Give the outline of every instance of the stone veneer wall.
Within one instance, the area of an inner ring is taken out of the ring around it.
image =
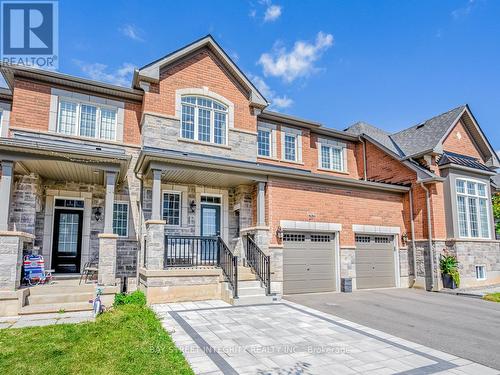
[[[169,150],[175,150],[185,152],[187,143],[190,152],[198,154],[230,158],[234,159],[250,161],[256,161],[257,157],[257,138],[256,134],[230,128],[228,133],[228,146],[223,146],[219,147],[211,145],[206,145],[202,143],[180,140],[180,120],[167,117],[145,114],[142,129],[143,146],[152,147]]]
[[[40,213],[42,209],[43,191],[41,184],[41,179],[37,174],[33,173],[32,174],[23,176],[16,175],[14,181],[14,185],[12,189],[12,193],[9,220],[9,229],[11,230],[34,234],[37,223],[37,213]]]

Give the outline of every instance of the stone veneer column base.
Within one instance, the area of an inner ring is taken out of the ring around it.
[[[112,286],[116,285],[116,265],[117,247],[117,243],[118,235],[113,234],[102,233],[98,235],[99,241],[99,252],[98,275],[98,284],[105,286]]]
[[[31,234],[22,232],[8,231],[0,231],[0,291],[14,291],[20,286],[23,248],[25,242],[32,242],[35,237]]]
[[[148,270],[163,270],[164,266],[165,244],[165,226],[166,222],[163,220],[149,220],[145,222],[146,228],[146,238],[145,261],[145,268]]]

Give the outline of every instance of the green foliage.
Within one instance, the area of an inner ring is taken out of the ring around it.
[[[77,324],[61,324],[48,326],[10,329],[0,329],[0,375],[36,374],[66,375],[71,374],[118,375],[192,375],[193,373],[180,350],[176,348],[170,337],[152,311],[148,307],[130,304],[120,306],[97,317],[96,321]]]
[[[496,302],[500,303],[500,293],[491,293],[484,296],[483,299],[489,301]]]
[[[115,295],[114,304],[115,307],[122,305],[129,305],[129,304],[141,306],[145,306],[146,304],[146,298],[143,292],[139,291],[136,291],[130,294],[120,293]]]
[[[500,194],[498,193],[493,196],[493,208],[494,216],[496,223],[496,232],[500,234]]]
[[[457,286],[458,288],[460,285],[460,277],[458,269],[458,261],[455,256],[447,254],[443,255],[441,255],[440,260],[440,269],[442,274],[448,274],[450,275]]]

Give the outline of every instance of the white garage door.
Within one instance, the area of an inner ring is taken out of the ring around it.
[[[335,234],[315,233],[285,233],[283,239],[283,262],[284,294],[319,292],[328,292],[336,290],[335,243]]]
[[[388,287],[395,287],[395,281],[394,250],[393,236],[368,235],[362,234],[356,234],[356,248],[355,252],[356,266],[356,285],[357,289],[381,288]]]

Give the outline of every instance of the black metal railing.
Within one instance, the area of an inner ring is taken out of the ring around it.
[[[214,266],[221,267],[225,277],[231,286],[233,291],[233,297],[237,299],[237,256],[233,255],[223,240],[220,236],[179,236],[165,235],[164,268],[175,267],[185,267]]]
[[[246,257],[246,261],[249,266],[253,269],[257,276],[264,285],[266,289],[266,294],[269,295],[271,294],[270,257],[263,252],[254,241],[250,236],[247,236]]]

